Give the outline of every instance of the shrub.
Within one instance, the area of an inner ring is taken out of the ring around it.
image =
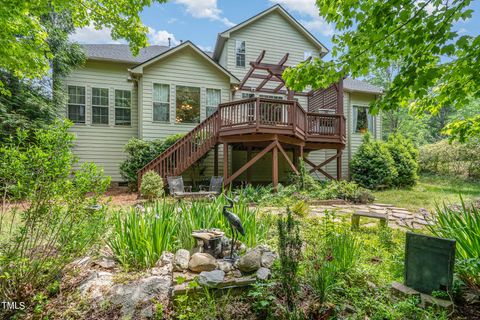
[[[480,140],[471,139],[471,140],[463,144],[455,141],[450,143],[446,140],[439,141],[435,143],[423,146],[420,148],[419,159],[420,170],[423,172],[437,174],[458,176],[463,178],[478,179],[480,178]]]
[[[338,181],[336,180],[332,180],[327,183],[325,187],[326,191],[329,195],[329,198],[336,198],[341,199],[355,203],[360,203],[364,204],[374,202],[375,198],[371,191],[367,189],[361,187],[354,182],[343,180]]]
[[[295,299],[299,290],[299,282],[297,274],[301,258],[302,258],[302,239],[301,241],[298,222],[294,220],[291,211],[287,208],[287,216],[285,219],[282,217],[278,218],[277,227],[279,241],[278,242],[278,249],[280,261],[280,267],[279,272],[281,287],[286,299],[288,310],[294,313],[295,305]]]
[[[177,134],[168,137],[163,141],[159,139],[153,140],[143,140],[135,138],[130,139],[128,143],[125,145],[124,150],[127,156],[120,166],[120,172],[122,176],[128,183],[129,187],[134,191],[137,187],[137,171],[142,168],[152,160],[154,159],[183,136],[183,134]]]
[[[105,214],[107,208],[98,204],[99,197],[104,193],[110,181],[94,164],[86,163],[76,170],[72,170],[76,159],[71,150],[74,138],[68,131],[70,124],[57,122],[49,127],[28,132],[20,129],[16,137],[0,147],[0,189],[5,198],[0,215],[0,288],[2,296],[12,301],[30,298],[35,290],[47,287],[55,278],[59,277],[64,266],[86,250],[99,239],[106,226]],[[17,203],[21,200],[25,200],[20,210]]]
[[[370,135],[367,133],[364,137],[363,142],[353,157],[350,166],[352,180],[364,187],[369,188],[375,188],[381,186],[387,186],[389,187],[393,185],[398,174],[396,169],[394,160],[385,144],[382,142],[371,139]]]
[[[393,185],[397,187],[406,187],[415,185],[418,179],[418,150],[414,146],[412,142],[399,134],[393,135],[392,133],[389,137],[386,145],[394,161],[395,168],[397,172],[396,176],[393,180]]]
[[[163,179],[155,171],[149,171],[144,174],[142,178],[141,189],[141,194],[149,200],[159,199],[164,193],[164,186]]]

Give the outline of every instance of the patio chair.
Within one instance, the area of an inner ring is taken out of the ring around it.
[[[200,185],[200,191],[206,192],[206,191],[215,193],[216,196],[222,192],[223,184],[223,176],[212,176],[210,180],[210,184],[207,186],[203,185]],[[208,190],[206,190],[207,188],[208,187]]]
[[[175,198],[189,198],[206,197],[212,195],[216,195],[219,194],[215,191],[207,191],[191,192],[191,186],[184,186],[183,178],[180,176],[168,176],[167,180],[169,187],[170,194]]]

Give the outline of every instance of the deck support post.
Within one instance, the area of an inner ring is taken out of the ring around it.
[[[341,180],[342,176],[342,153],[343,153],[341,149],[337,149],[337,155],[338,155],[336,159],[337,178],[337,180]]]
[[[214,148],[214,176],[218,176],[218,155],[219,157],[218,148],[218,144],[216,144]]]
[[[302,144],[300,147],[300,156],[299,156],[303,161],[304,157],[304,149]]]
[[[225,142],[223,144],[223,174],[224,180],[225,182],[228,178],[228,160],[229,162],[228,155],[228,144],[229,143]]]
[[[273,188],[275,192],[277,191],[278,183],[278,148],[276,145],[272,150],[272,178]]]
[[[251,171],[251,167],[248,167],[246,171],[246,176],[247,184],[250,184],[251,182],[251,176],[252,172]],[[252,156],[251,147],[248,147],[247,150],[247,163],[251,160]]]
[[[293,153],[293,165],[298,168],[298,164],[299,160],[298,162],[299,153],[297,148],[295,147],[294,146]]]

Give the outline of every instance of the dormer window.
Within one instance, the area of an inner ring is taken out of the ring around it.
[[[235,53],[236,51],[236,66],[239,67],[245,67],[245,41],[241,40],[236,40]]]

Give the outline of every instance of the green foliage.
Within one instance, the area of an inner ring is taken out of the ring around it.
[[[288,309],[292,313],[295,309],[295,300],[298,293],[299,285],[298,272],[300,261],[302,257],[302,241],[300,237],[299,224],[293,217],[291,211],[287,208],[287,218],[279,217],[277,222],[278,240],[278,251],[280,260],[279,277],[283,293],[284,293]]]
[[[110,28],[112,39],[118,39],[122,38],[128,41],[133,54],[138,54],[139,49],[147,45],[147,29],[141,22],[140,13],[144,8],[156,2],[161,4],[166,0],[149,0],[138,2],[127,0],[112,1],[108,0],[95,1],[91,0],[83,1],[81,6],[77,2],[65,1],[56,1],[54,5],[49,1],[43,0],[34,2],[27,1],[21,2],[4,2],[0,9],[0,68],[22,79],[34,79],[46,76],[50,68],[50,61],[55,53],[55,43],[49,42],[47,29],[49,25],[42,20],[45,15],[68,13],[73,26],[79,28],[93,26],[97,29]],[[0,93],[8,93],[0,81]]]
[[[399,187],[410,187],[416,184],[418,180],[418,172],[419,168],[418,161],[418,151],[410,140],[406,139],[401,134],[390,135],[386,145],[394,161],[394,165],[398,175],[394,178],[393,185]]]
[[[72,152],[73,135],[68,132],[69,124],[56,123],[49,127],[28,132],[24,130],[18,130],[17,135],[8,142],[0,147],[0,162],[5,165],[0,166],[0,190],[4,197],[0,219],[0,285],[1,295],[11,300],[28,299],[34,290],[47,287],[60,273],[63,267],[97,241],[106,227],[106,207],[98,205],[99,197],[105,192],[110,180],[92,163],[85,163],[78,170],[73,170],[75,159]]]
[[[331,198],[336,198],[341,199],[355,203],[360,203],[364,204],[374,202],[375,198],[371,192],[371,191],[360,186],[354,182],[343,180],[338,181],[334,180],[328,183],[325,188],[327,194],[328,192]]]
[[[170,203],[166,201],[158,201],[152,204],[147,204],[143,211],[136,209],[122,210],[114,215],[114,231],[109,240],[109,245],[120,263],[127,269],[131,268],[140,269],[153,266],[158,260],[163,251],[174,251],[180,248],[193,249],[195,242],[191,235],[194,230],[217,228],[223,230],[230,230],[228,222],[222,214],[222,209],[227,203],[222,195],[211,201],[196,201],[191,203],[185,202]],[[245,232],[245,236],[240,235],[239,240],[249,247],[253,247],[266,239],[271,222],[270,216],[258,217],[256,210],[251,210],[245,201],[241,199],[234,206],[232,210],[241,219]]]
[[[364,136],[362,144],[354,155],[350,164],[350,167],[352,180],[365,187],[370,188],[374,188],[380,186],[387,186],[389,187],[393,185],[398,175],[397,171],[395,167],[395,163],[387,147],[383,142],[372,139],[368,133]]]
[[[426,112],[436,115],[445,107],[454,106],[458,109],[464,108],[480,96],[480,82],[478,78],[480,47],[480,35],[460,34],[453,30],[453,26],[472,17],[471,0],[458,1],[445,5],[444,1],[436,0],[420,2],[403,0],[393,2],[385,1],[353,1],[340,2],[333,0],[316,0],[319,13],[327,22],[332,24],[337,33],[333,38],[332,59],[327,61],[316,58],[310,61],[306,61],[286,70],[283,75],[289,88],[299,91],[310,85],[314,88],[326,87],[346,76],[357,78],[368,76],[373,68],[384,68],[400,62],[400,67],[384,95],[372,105],[373,109],[390,110],[401,108],[409,108],[413,113],[422,114]],[[454,122],[447,126],[446,133],[461,140],[480,133],[480,116],[477,114]]]
[[[456,176],[463,178],[480,179],[480,140],[476,139],[472,139],[466,143],[462,144],[454,141],[450,143],[446,140],[439,141],[433,144],[426,145],[421,147],[420,152],[419,163],[421,171],[428,173]]]
[[[135,268],[140,269],[154,266],[160,257],[162,252],[171,250],[176,247],[175,238],[178,228],[178,223],[175,217],[175,205],[164,202],[157,202],[155,205],[142,212],[135,208],[131,208],[127,213],[121,211],[114,215],[114,231],[112,236],[108,243],[115,256],[125,269]]]
[[[141,194],[145,197],[150,200],[157,199],[163,196],[164,192],[164,186],[163,179],[156,172],[152,171],[148,171],[143,175],[141,185]]]
[[[448,206],[444,204],[443,207],[437,206],[436,211],[436,216],[432,220],[433,224],[428,225],[428,229],[435,235],[439,237],[454,239],[456,240],[456,250],[457,258],[464,261],[462,271],[469,271],[460,275],[470,284],[480,287],[480,263],[471,263],[480,256],[480,209],[473,205],[467,206],[461,198],[461,206]]]
[[[120,172],[122,176],[128,183],[131,189],[135,190],[137,187],[137,171],[142,168],[152,160],[167,149],[183,136],[183,134],[177,134],[168,137],[163,141],[159,139],[153,140],[143,140],[135,138],[131,138],[124,148],[127,157],[124,162],[120,166]]]
[[[300,217],[304,217],[308,215],[309,213],[309,207],[308,203],[303,200],[300,200],[296,202],[291,208],[292,213]]]

